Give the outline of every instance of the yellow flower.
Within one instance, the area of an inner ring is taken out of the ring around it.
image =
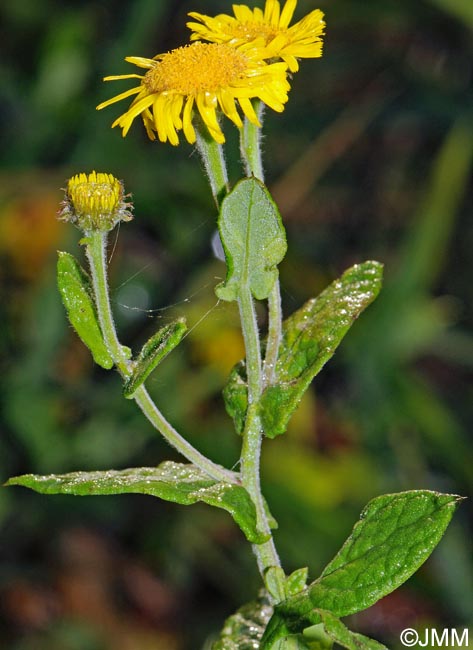
[[[85,231],[98,230],[104,232],[111,230],[119,221],[131,221],[131,204],[126,202],[123,184],[111,174],[92,171],[90,174],[80,173],[69,179],[65,194],[65,198],[61,205],[62,209],[59,216],[63,220],[72,222]]]
[[[196,137],[193,121],[194,110],[199,113],[211,136],[219,143],[223,143],[225,139],[219,124],[218,111],[222,112],[240,128],[243,124],[236,104],[251,122],[259,126],[259,122],[250,100],[257,97],[277,112],[283,111],[290,87],[287,78],[287,67],[285,63],[265,63],[263,59],[267,58],[264,49],[249,44],[237,48],[224,44],[212,44],[199,42],[175,49],[152,59],[137,57],[126,57],[127,61],[147,70],[143,75],[134,74],[105,77],[106,81],[110,80],[134,78],[140,79],[139,85],[99,105],[98,110],[132,95],[136,95],[128,110],[115,121],[112,126],[120,126],[125,137],[135,117],[141,116],[149,138],[153,141],[157,136],[161,142],[169,141],[173,145],[179,144],[178,131],[182,130],[189,143],[195,143]]]
[[[264,45],[269,53],[269,58],[280,58],[286,62],[291,73],[299,69],[297,58],[316,58],[322,56],[322,37],[325,29],[324,14],[318,9],[312,11],[298,22],[289,27],[292,18],[297,5],[297,0],[287,0],[282,10],[279,0],[266,0],[264,11],[259,8],[251,9],[245,5],[233,5],[234,16],[223,14],[212,17],[193,12],[188,15],[198,22],[190,22],[186,24],[192,31],[191,40],[204,40],[216,43],[226,43],[237,47],[247,43]]]

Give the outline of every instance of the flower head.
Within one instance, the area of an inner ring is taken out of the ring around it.
[[[258,98],[274,110],[281,112],[288,97],[287,67],[285,63],[265,63],[266,53],[263,48],[247,44],[239,48],[224,44],[196,42],[151,59],[129,56],[125,60],[147,70],[143,75],[134,74],[106,77],[105,80],[136,78],[140,80],[140,85],[118,95],[98,106],[98,110],[130,96],[136,95],[128,110],[115,121],[112,126],[120,126],[125,137],[135,117],[141,116],[149,138],[169,142],[176,146],[179,142],[178,131],[182,130],[188,142],[195,143],[196,137],[193,121],[194,110],[199,113],[211,136],[219,143],[223,143],[225,139],[219,124],[217,112],[220,111],[241,128],[242,122],[238,107],[251,122],[259,126],[258,119],[251,102],[251,98]]]
[[[212,17],[193,12],[188,15],[195,20],[186,24],[192,31],[191,40],[204,40],[216,43],[226,43],[235,46],[251,43],[264,45],[269,54],[269,58],[279,58],[286,62],[290,71],[295,72],[299,69],[297,58],[314,58],[322,56],[322,37],[325,29],[324,14],[318,9],[312,11],[298,22],[289,27],[297,4],[297,0],[286,0],[282,11],[279,0],[266,0],[264,11],[259,8],[251,9],[245,5],[233,5],[234,16],[223,14]]]
[[[60,218],[78,225],[84,231],[98,230],[104,232],[112,230],[119,221],[131,221],[131,204],[125,201],[123,184],[112,175],[93,171],[89,174],[81,173],[69,179],[65,193],[65,198],[61,206]]]

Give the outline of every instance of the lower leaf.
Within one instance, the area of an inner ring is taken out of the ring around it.
[[[184,505],[189,505],[199,502],[224,509],[230,513],[249,541],[258,544],[265,542],[267,537],[258,531],[256,523],[256,509],[247,491],[240,485],[216,481],[198,468],[192,465],[167,461],[155,468],[135,468],[116,471],[75,472],[62,475],[51,475],[43,476],[30,474],[12,478],[5,485],[21,485],[43,494],[67,494],[80,496],[97,495],[111,495],[127,493],[147,494]]]
[[[348,636],[336,621],[338,617],[346,616],[368,608],[380,599],[393,591],[409,578],[424,562],[441,539],[462,497],[423,490],[415,490],[397,494],[383,495],[372,500],[361,514],[360,520],[354,527],[351,534],[339,552],[323,571],[320,577],[302,592],[286,599],[275,607],[275,611],[262,640],[261,650],[270,650],[278,640],[292,634],[302,633],[308,626],[324,623],[326,631],[340,644],[344,638],[348,648],[383,648],[374,642],[362,640],[365,646],[356,645],[359,641],[358,637]],[[322,613],[329,611],[324,620]]]

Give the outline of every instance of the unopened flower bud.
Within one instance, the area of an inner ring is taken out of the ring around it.
[[[132,204],[126,201],[123,184],[112,175],[93,171],[89,174],[81,173],[71,178],[68,182],[65,192],[65,198],[61,205],[62,208],[59,217],[76,225],[85,232],[96,231],[107,232],[111,230],[121,221],[130,221],[132,217]]]

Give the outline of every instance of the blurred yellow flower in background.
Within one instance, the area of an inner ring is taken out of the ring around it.
[[[236,47],[249,43],[259,44],[265,47],[271,59],[280,58],[286,63],[291,72],[295,72],[299,69],[298,58],[316,58],[322,56],[322,37],[325,29],[324,14],[318,9],[312,11],[294,25],[289,26],[297,5],[297,0],[287,0],[282,10],[279,0],[266,0],[264,11],[259,8],[251,9],[245,5],[233,5],[234,16],[223,14],[212,17],[195,12],[188,13],[195,20],[186,24],[192,31],[191,40],[204,40],[216,43],[226,43]]]
[[[240,127],[242,122],[238,107],[251,122],[259,126],[259,122],[251,102],[252,98],[258,98],[275,111],[281,112],[288,98],[289,84],[287,78],[287,66],[284,62],[266,63],[264,59],[269,58],[264,47],[247,44],[237,47],[219,43],[202,43],[198,42],[175,49],[152,59],[128,56],[125,60],[147,70],[143,75],[135,74],[108,76],[105,81],[132,78],[140,79],[139,85],[104,102],[98,106],[98,110],[130,96],[136,95],[128,110],[115,121],[112,126],[121,126],[123,137],[127,134],[135,118],[141,116],[149,138],[154,141],[157,135],[161,142],[169,141],[173,145],[179,145],[178,131],[182,130],[188,142],[192,144],[197,140],[192,118],[196,109],[212,138],[221,144],[226,140],[219,124],[218,110]]]

